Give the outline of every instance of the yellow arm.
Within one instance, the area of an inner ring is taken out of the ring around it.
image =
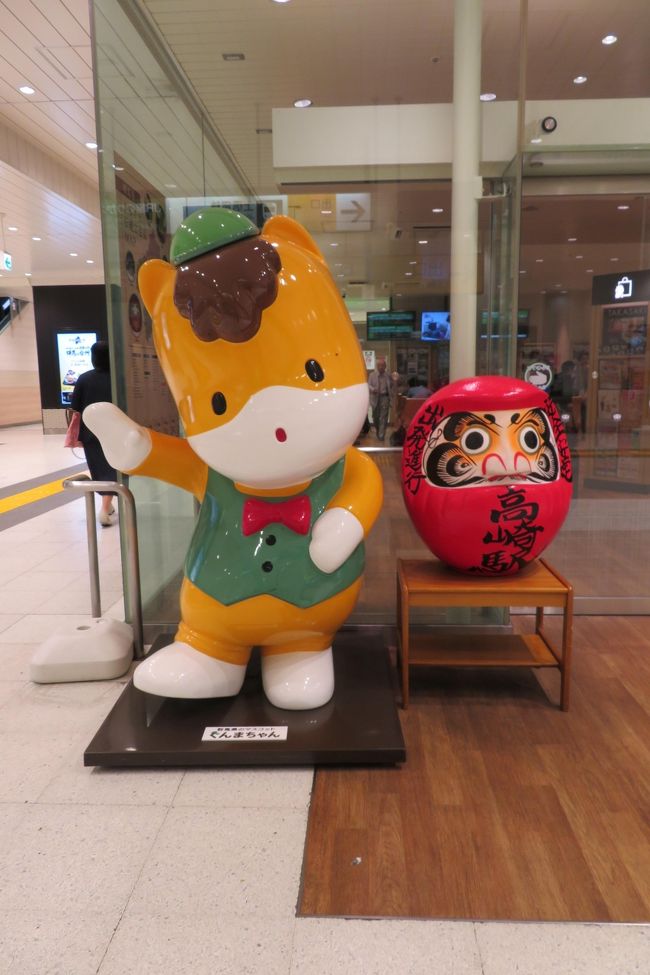
[[[346,453],[344,476],[341,487],[328,506],[328,508],[341,507],[354,514],[363,527],[365,537],[367,536],[379,514],[383,500],[383,481],[378,468],[368,456],[352,446]]]
[[[207,483],[208,467],[196,454],[185,439],[149,430],[152,446],[151,451],[143,463],[127,473],[134,475],[152,477],[177,486],[195,495],[199,500],[203,499]]]

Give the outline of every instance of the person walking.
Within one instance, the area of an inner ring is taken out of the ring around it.
[[[82,444],[92,480],[117,481],[117,471],[110,466],[105,456],[99,440],[83,422],[83,411],[88,405],[98,402],[111,402],[110,362],[108,344],[104,341],[98,341],[91,348],[91,361],[94,368],[80,375],[72,392],[71,409],[81,415],[79,439]],[[108,527],[113,524],[114,507],[113,502],[114,492],[99,492],[102,499],[98,520],[103,527]]]

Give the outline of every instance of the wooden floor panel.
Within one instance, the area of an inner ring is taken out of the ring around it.
[[[300,911],[301,916],[414,917],[518,920],[650,922],[650,638],[646,621],[637,618],[577,617],[574,626],[573,702],[568,714],[557,709],[558,675],[552,672],[418,669],[411,674],[411,708],[401,714],[408,759],[401,768],[329,769],[317,772],[309,823]],[[550,618],[547,625],[552,638],[558,637],[559,619]],[[516,626],[526,630],[529,620],[517,617]]]

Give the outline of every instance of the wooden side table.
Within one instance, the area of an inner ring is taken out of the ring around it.
[[[398,660],[401,667],[402,705],[406,710],[409,703],[409,668],[413,666],[466,667],[556,667],[561,676],[561,710],[568,711],[569,703],[573,603],[573,587],[546,562],[539,559],[512,576],[473,576],[459,573],[437,560],[397,560],[397,604]],[[536,609],[534,634],[447,634],[437,637],[430,629],[424,633],[411,626],[410,613],[412,607],[449,607],[453,606],[532,606]],[[563,611],[562,648],[558,652],[547,639],[543,627],[544,607],[561,607]]]

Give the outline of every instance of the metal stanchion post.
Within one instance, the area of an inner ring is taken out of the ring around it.
[[[120,497],[125,517],[124,521],[128,562],[127,567],[127,581],[132,619],[134,650],[134,658],[138,660],[144,658],[144,639],[139,567],[139,556],[135,502],[133,495],[127,487],[116,482],[104,481],[92,481],[86,475],[62,481],[64,489],[80,491],[86,494],[86,507],[91,595],[93,616],[101,616],[98,557],[95,524],[95,515],[94,492],[112,492]]]
[[[90,577],[91,610],[93,618],[100,618],[102,614],[98,558],[98,549],[95,522],[95,505],[93,493],[87,493],[85,497],[86,511],[88,553]]]

